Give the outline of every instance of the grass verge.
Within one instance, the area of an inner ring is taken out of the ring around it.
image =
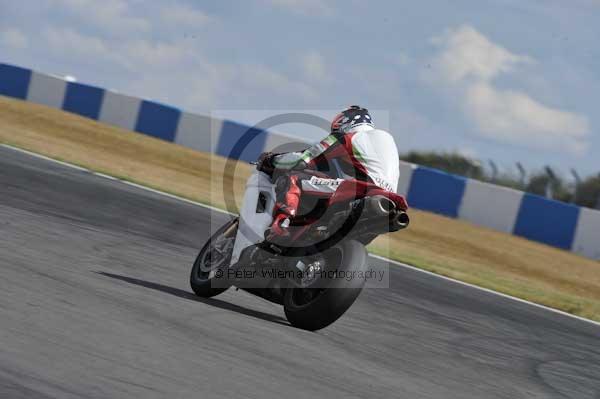
[[[426,270],[595,320],[600,320],[600,262],[587,259],[574,254],[514,236],[479,227],[466,222],[411,209],[411,226],[406,230],[378,238],[369,248],[372,252],[404,262]],[[244,183],[251,170],[250,166],[244,163],[233,163],[221,157],[200,152],[50,108],[0,96],[0,142],[16,146],[51,157],[217,207],[224,208],[231,199],[231,194],[224,194],[224,187],[232,187],[238,204],[243,193]]]

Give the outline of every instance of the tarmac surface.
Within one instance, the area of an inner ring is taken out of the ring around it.
[[[332,326],[315,333],[295,329],[287,323],[281,307],[234,288],[212,299],[197,298],[189,288],[188,277],[194,257],[213,229],[226,220],[228,215],[109,179],[0,147],[0,398],[282,398],[600,398],[600,326],[406,268],[370,258],[374,268],[391,268],[389,289],[365,289],[353,307]]]

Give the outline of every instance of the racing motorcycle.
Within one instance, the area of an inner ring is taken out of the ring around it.
[[[275,303],[283,305],[286,318],[295,327],[312,331],[324,328],[340,318],[357,298],[365,284],[365,278],[347,278],[367,273],[367,254],[365,246],[379,235],[404,229],[408,226],[407,204],[404,197],[384,190],[371,183],[337,178],[339,187],[329,199],[301,198],[299,211],[288,227],[290,235],[285,244],[271,244],[264,239],[273,219],[272,213],[275,203],[275,187],[269,175],[257,170],[248,179],[239,218],[235,217],[217,230],[201,249],[191,269],[190,284],[196,295],[207,298],[217,295],[234,286]],[[316,184],[320,178],[319,172],[311,172]]]

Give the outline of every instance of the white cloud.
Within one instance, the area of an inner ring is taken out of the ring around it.
[[[284,75],[264,65],[241,65],[236,68],[236,78],[240,83],[234,87],[239,87],[247,89],[252,92],[260,91],[264,90],[267,96],[272,95],[279,95],[299,97],[305,99],[314,99],[318,97],[317,91],[305,83],[291,79]]]
[[[125,33],[147,33],[151,28],[151,23],[147,19],[131,15],[130,4],[124,0],[104,0],[100,1],[92,0],[49,0],[50,4],[56,7],[60,7],[77,16],[80,20],[89,23],[109,35],[119,35]],[[141,7],[141,3],[137,3]]]
[[[465,147],[461,147],[456,149],[455,152],[460,155],[466,158],[475,160],[475,159],[479,158],[479,156],[477,150],[471,147],[467,146]]]
[[[504,73],[514,73],[517,66],[534,62],[532,58],[524,55],[517,55],[494,43],[470,26],[464,26],[448,32],[443,36],[432,40],[441,47],[441,53],[431,61],[432,72],[427,76],[436,87],[442,86],[449,90],[452,101],[456,101],[457,95],[466,119],[474,125],[476,134],[494,140],[528,147],[567,151],[576,155],[583,155],[587,149],[590,128],[587,116],[547,106],[535,100],[523,91],[498,89],[493,83],[494,78]]]
[[[161,19],[167,23],[177,27],[202,27],[211,21],[211,17],[199,10],[183,5],[167,5],[161,12]]]
[[[548,107],[537,102],[524,93],[517,91],[499,90],[487,83],[481,82],[469,86],[466,91],[464,106],[468,116],[475,124],[483,136],[511,143],[521,143],[533,147],[538,147],[552,149],[563,149],[577,155],[582,155],[588,147],[587,138],[590,128],[586,117],[574,113]]]
[[[44,35],[45,39],[50,50],[57,53],[74,57],[82,56],[89,60],[97,60],[101,58],[107,59],[112,62],[116,62],[123,63],[118,58],[114,57],[107,44],[103,39],[96,37],[82,34],[74,30],[66,28],[55,28],[51,27],[45,30]]]
[[[412,57],[408,54],[404,52],[401,52],[397,54],[398,55],[394,58],[394,62],[398,65],[401,66],[405,66],[411,63],[412,61]]]
[[[257,64],[218,64],[207,61],[200,57],[189,65],[176,66],[168,73],[164,73],[159,76],[153,71],[143,70],[131,79],[125,91],[136,95],[182,105],[186,109],[196,112],[206,113],[217,109],[254,106],[258,104],[271,104],[275,106],[280,103],[282,99],[287,100],[292,97],[298,101],[310,102],[318,98],[318,91],[307,84],[289,77],[265,65]],[[185,91],[179,90],[181,82],[185,82]]]
[[[9,47],[17,49],[24,49],[28,47],[28,42],[27,38],[20,30],[13,28],[8,28],[0,31],[0,44]]]
[[[127,64],[131,69],[138,70],[142,68],[153,69],[165,68],[169,69],[185,60],[189,62],[195,57],[187,42],[172,43],[170,42],[155,42],[144,40],[132,40],[116,46],[116,50],[120,55],[121,58],[127,60]]]
[[[293,13],[314,16],[329,16],[333,14],[333,10],[326,0],[266,0],[269,4],[286,9]]]
[[[46,48],[50,52],[66,59],[78,61],[84,60],[89,64],[121,68],[128,78],[128,84],[125,90],[137,95],[183,105],[192,109],[210,110],[216,107],[224,107],[238,99],[246,105],[258,102],[276,104],[283,99],[293,98],[297,101],[313,101],[318,98],[317,90],[311,85],[309,80],[299,79],[262,64],[223,64],[211,62],[194,42],[186,41],[158,41],[144,40],[135,36],[118,40],[106,38],[101,35],[91,35],[68,28],[49,27],[43,30]],[[307,64],[308,70],[315,78],[323,77],[324,69],[320,58],[313,56]],[[180,90],[181,82],[185,82],[185,90]]]
[[[489,80],[504,72],[511,72],[518,64],[529,63],[533,61],[530,57],[514,54],[502,47],[492,42],[483,35],[470,26],[463,26],[457,29],[449,31],[442,37],[434,38],[431,42],[442,46],[443,50],[439,56],[435,58],[432,64],[436,73],[449,82],[457,82],[467,79],[478,79]]]
[[[304,75],[308,80],[317,82],[326,80],[328,77],[328,75],[324,57],[316,51],[312,51],[302,56],[301,61],[302,66]]]
[[[114,66],[116,65],[132,72],[136,72],[143,68],[147,70],[171,69],[174,64],[178,64],[185,61],[190,62],[196,58],[195,52],[190,48],[190,44],[186,42],[180,42],[176,43],[136,39],[126,40],[111,40],[96,36],[87,35],[68,28],[51,28],[45,30],[44,36],[49,50],[60,55],[77,59],[83,59],[93,63],[105,61]]]

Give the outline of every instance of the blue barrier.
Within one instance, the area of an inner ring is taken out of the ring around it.
[[[580,209],[576,206],[548,199],[527,193],[525,193],[522,200],[517,219],[513,233],[526,238],[553,246],[569,250],[572,246],[575,234]]]
[[[104,94],[104,90],[100,88],[80,83],[70,82],[67,85],[64,101],[62,107],[63,110],[93,119],[97,120],[99,115],[103,100]]]
[[[156,137],[170,142],[174,141],[181,113],[179,109],[150,101],[144,100],[141,104],[135,128],[135,131]]]
[[[61,78],[44,75],[54,84],[35,84],[42,74],[21,67],[0,63],[0,95],[39,102],[97,120],[101,112],[103,121],[168,141],[215,153],[222,156],[253,162],[263,150],[288,142],[286,137],[231,121],[223,121],[200,115],[185,113],[176,108],[158,103],[125,96],[92,86],[73,82],[61,83]],[[493,228],[595,258],[600,258],[600,212],[570,205],[528,194],[507,194],[506,189],[480,183],[470,182],[471,191],[467,190],[467,179],[432,169],[404,164],[401,190],[406,191],[409,204],[413,207],[452,217],[462,217],[474,223]],[[504,201],[497,210],[502,214],[491,216],[484,211],[488,206],[493,213],[493,203],[489,204],[490,199]]]
[[[32,72],[31,70],[6,64],[0,64],[0,95],[2,95],[22,99],[26,99],[28,93]]]
[[[266,131],[234,122],[226,120],[223,123],[217,146],[217,154],[226,157],[243,160],[249,162],[255,161],[262,152],[265,147],[266,137]]]
[[[465,190],[466,180],[467,179],[425,167],[418,167],[413,172],[407,198],[411,206],[421,209],[452,217],[457,217],[460,204]]]

